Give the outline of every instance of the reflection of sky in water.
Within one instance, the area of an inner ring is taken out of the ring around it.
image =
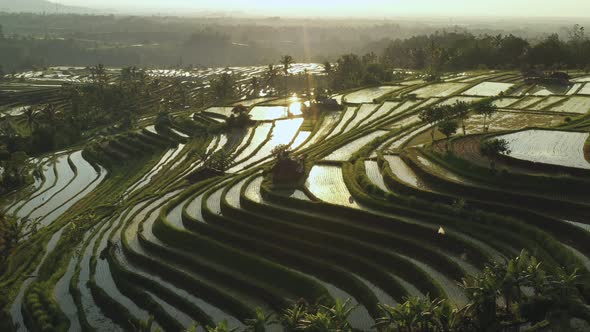
[[[308,101],[302,103],[298,101],[294,102],[289,105],[289,111],[293,116],[297,116],[302,115],[302,109],[303,105],[306,105],[308,107],[310,106],[310,102]]]
[[[294,139],[295,135],[303,122],[303,118],[296,118],[298,119],[293,119],[277,121],[274,129],[272,135],[273,135],[271,143],[275,145],[284,144],[288,144]]]
[[[256,121],[273,120],[287,117],[287,107],[283,106],[257,106],[252,109],[250,113],[251,119]]]

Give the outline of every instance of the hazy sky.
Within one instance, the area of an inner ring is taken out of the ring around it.
[[[240,11],[248,14],[259,15],[268,15],[275,14],[279,15],[310,16],[374,16],[378,17],[391,16],[423,15],[452,16],[515,16],[538,17],[542,16],[555,17],[590,17],[590,0],[416,0],[302,0],[288,1],[266,0],[116,0],[53,0],[65,4],[116,9],[121,8],[129,9],[134,8],[140,10],[149,9],[160,9],[164,11],[172,11],[184,9],[199,10],[207,10]]]

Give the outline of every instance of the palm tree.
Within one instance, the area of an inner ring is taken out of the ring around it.
[[[268,68],[266,75],[266,83],[269,87],[269,88],[274,90],[276,88],[275,85],[276,82],[275,82],[277,75],[277,71],[276,67],[272,64],[270,64],[269,63]]]
[[[24,111],[23,113],[26,119],[26,122],[29,129],[32,134],[34,128],[38,124],[37,119],[37,117],[38,113],[35,108],[31,107],[27,107]]]
[[[260,82],[258,77],[254,76],[251,80],[250,83],[252,91],[252,95],[255,97],[258,97],[260,93]]]
[[[90,67],[91,77],[94,81],[102,85],[107,82],[107,78],[106,69],[103,64],[99,64],[93,67]]]
[[[49,124],[54,128],[55,124],[57,116],[57,111],[56,107],[52,104],[47,105],[41,109],[41,112]]]
[[[217,100],[221,101],[231,99],[235,96],[234,85],[234,78],[228,73],[224,73],[220,76],[211,83],[211,88],[213,95]]]
[[[281,58],[280,62],[283,66],[283,71],[285,78],[285,94],[288,95],[288,84],[289,70],[294,61],[293,57],[289,55],[285,55]]]
[[[324,62],[323,66],[324,68],[324,72],[329,75],[330,73],[331,75],[332,69],[332,65],[329,61],[325,61],[327,62]]]

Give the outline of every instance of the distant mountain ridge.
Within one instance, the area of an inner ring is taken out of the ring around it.
[[[96,13],[97,11],[92,9],[81,7],[64,5],[45,0],[0,0],[0,12],[13,12],[52,13]]]

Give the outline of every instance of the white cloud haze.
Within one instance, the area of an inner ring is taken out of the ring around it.
[[[360,1],[332,0],[297,0],[293,2],[286,2],[271,0],[171,0],[164,1],[157,0],[53,0],[57,2],[70,5],[130,10],[128,9],[145,10],[150,9],[171,12],[176,10],[239,11],[246,14],[259,15],[281,15],[325,17],[330,16],[371,16],[375,17],[398,16],[452,16],[456,17],[467,16],[514,16],[537,17],[588,17],[590,13],[590,0],[430,0],[364,0]]]

